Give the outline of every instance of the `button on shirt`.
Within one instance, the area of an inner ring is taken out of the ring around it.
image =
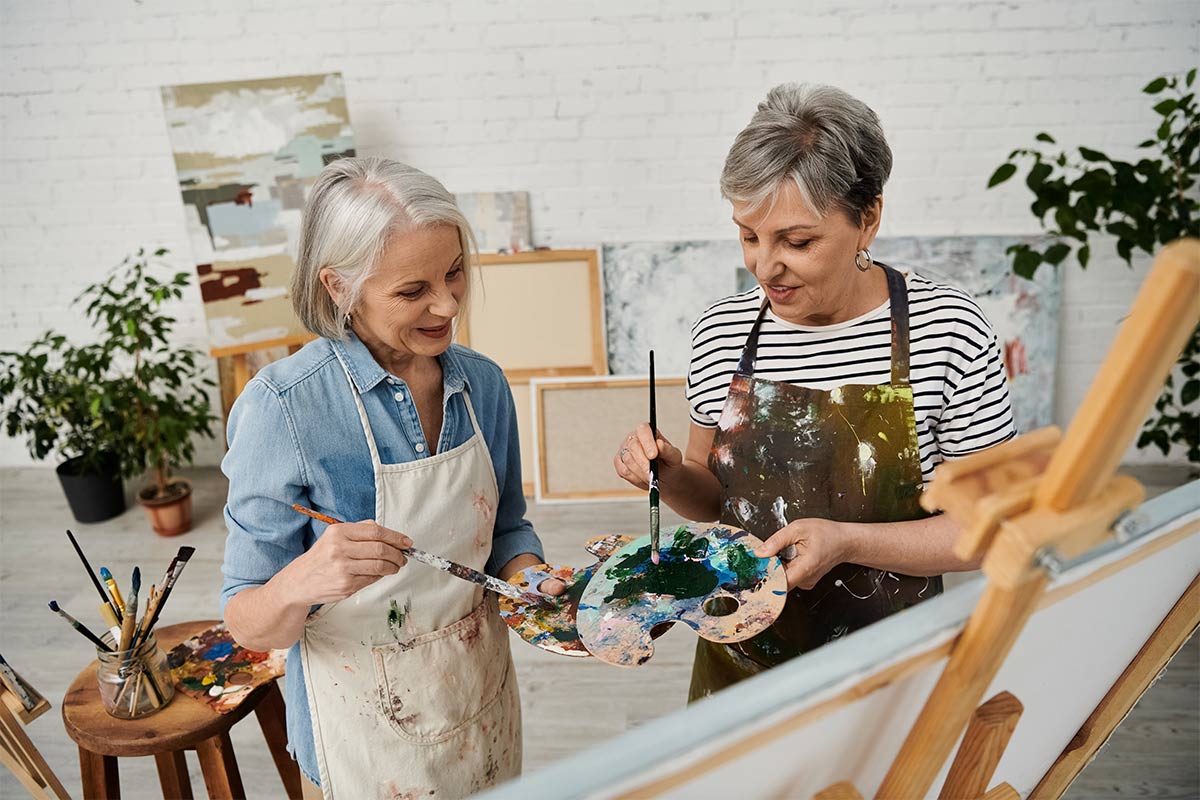
[[[326,527],[293,511],[294,502],[347,521],[375,518],[374,475],[369,451],[346,375],[333,350],[338,349],[362,400],[384,464],[405,463],[431,456],[416,410],[404,381],[387,373],[352,332],[344,342],[318,338],[295,354],[265,367],[251,380],[230,411],[227,430],[229,448],[221,466],[230,483],[225,515],[228,532],[223,567],[222,606],[241,589],[263,584],[312,545]],[[483,355],[454,344],[442,356],[444,421],[435,453],[463,445],[474,433],[463,396],[468,393],[493,463],[499,490],[491,554],[485,570],[493,575],[513,557],[527,552],[542,558],[542,545],[525,517],[516,416],[510,389],[499,367]],[[306,776],[318,783],[318,768],[298,642],[288,653],[286,692],[289,747]]]

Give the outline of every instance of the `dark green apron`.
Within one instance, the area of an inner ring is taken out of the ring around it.
[[[865,523],[908,521],[928,516],[918,503],[923,484],[909,370],[909,324],[907,288],[902,274],[880,263],[887,276],[891,313],[891,382],[883,385],[846,385],[828,392],[754,377],[760,328],[769,304],[764,301],[739,361],[714,439],[708,465],[722,484],[721,523],[743,528],[764,541],[791,521],[808,518]],[[941,578],[912,577],[846,563],[833,567],[812,590],[792,589],[780,618],[770,629],[751,639],[731,646],[699,639],[688,699],[695,700],[861,628],[941,592]]]

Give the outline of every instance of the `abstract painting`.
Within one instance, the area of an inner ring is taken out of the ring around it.
[[[236,643],[224,623],[220,623],[173,648],[168,655],[168,663],[179,691],[207,703],[219,713],[226,713],[236,708],[253,689],[285,674],[286,650],[263,652],[247,650]]]
[[[647,352],[655,349],[656,369],[660,374],[687,374],[690,355],[690,329],[698,317],[709,305],[736,291],[736,269],[742,262],[741,248],[737,238],[716,241],[645,242],[602,245],[607,346],[610,372],[615,375],[642,374],[647,373]]]
[[[455,195],[456,201],[466,218],[475,236],[477,246],[480,253],[517,253],[534,249],[532,242],[529,196],[528,192],[504,192],[500,193],[464,193]]]
[[[336,73],[259,80],[163,87],[161,94],[205,311],[213,355],[227,355],[256,349],[256,344],[301,341],[305,338],[287,297],[303,206],[317,174],[331,161],[355,154],[342,78]]]
[[[880,237],[871,247],[873,258],[903,270],[913,270],[935,281],[963,289],[976,300],[997,334],[1007,374],[1016,427],[1022,434],[1053,423],[1061,279],[1056,268],[1043,268],[1030,280],[1014,275],[1006,248],[1019,242],[1035,240],[1015,237],[983,236],[954,237]],[[737,271],[738,292],[757,286],[753,276],[745,268]]]
[[[718,642],[741,642],[762,632],[779,617],[787,597],[787,584],[782,562],[775,557],[759,558],[751,552],[759,541],[741,529],[707,523],[692,523],[678,527],[674,532],[663,531],[658,565],[651,560],[649,535],[639,537],[612,554],[589,582],[578,604],[577,627],[586,649],[598,659],[617,666],[634,667],[648,662],[653,654],[652,632],[659,626],[682,621],[705,639]]]
[[[1017,431],[1023,434],[1053,423],[1061,285],[1059,270],[1049,267],[1038,270],[1032,281],[1013,274],[1006,247],[1031,239],[995,236],[959,236],[955,237],[881,237],[871,246],[874,258],[899,268],[911,269],[933,280],[961,288],[976,300],[996,333],[1007,373]]]

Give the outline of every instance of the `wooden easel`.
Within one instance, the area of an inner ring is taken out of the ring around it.
[[[24,689],[34,698],[35,704],[32,709],[26,709],[19,698],[4,682],[0,680],[0,762],[16,776],[34,798],[38,800],[69,800],[70,796],[23,728],[49,709],[49,702],[18,676]]]
[[[965,528],[955,548],[962,558],[984,555],[983,569],[989,584],[951,652],[945,668],[879,788],[877,799],[924,797],[963,730],[967,730],[940,797],[1004,799],[1018,796],[1008,783],[986,789],[1021,710],[1019,701],[1004,692],[981,706],[980,701],[1038,603],[1058,565],[1097,546],[1108,537],[1122,514],[1142,502],[1144,491],[1136,480],[1114,474],[1119,460],[1136,433],[1188,338],[1200,321],[1200,239],[1171,243],[1159,256],[1065,437],[1055,428],[1043,429],[972,457],[941,465],[921,503],[930,510],[943,510]],[[1036,798],[1059,797],[1200,622],[1200,578],[1186,592],[1031,795]],[[843,781],[816,794],[822,800],[862,799],[855,786]]]
[[[305,344],[315,338],[310,334],[300,334],[282,338],[228,347],[210,349],[210,355],[218,360],[218,369],[223,410],[227,412],[253,376],[249,358],[251,354],[274,348],[286,347],[289,355],[295,353]],[[229,358],[227,370],[231,369],[231,375],[227,371],[223,376],[220,366],[220,359]]]

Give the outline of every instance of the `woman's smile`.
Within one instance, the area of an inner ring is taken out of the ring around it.
[[[439,340],[449,335],[451,330],[451,320],[447,320],[443,325],[435,327],[422,327],[417,329],[419,333],[433,340]]]

